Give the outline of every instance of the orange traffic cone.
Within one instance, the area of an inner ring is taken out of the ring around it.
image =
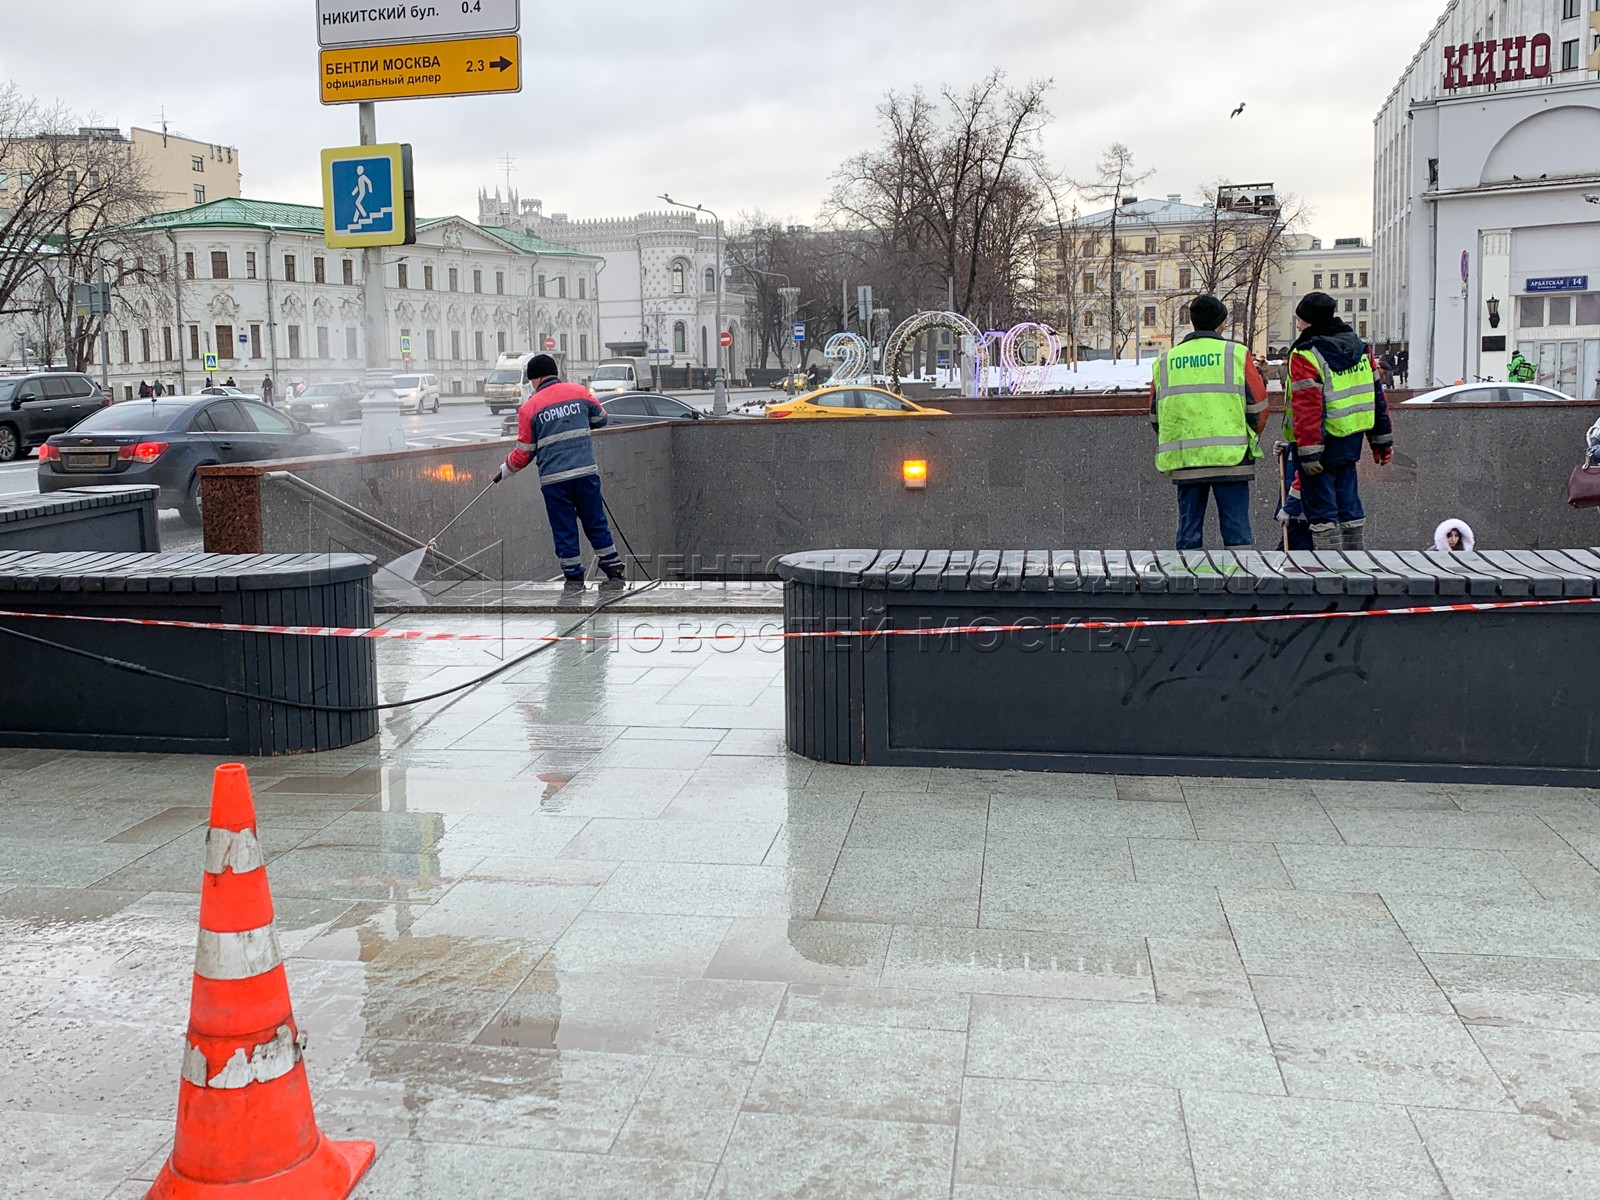
[[[241,764],[217,767],[207,841],[190,1018],[182,1066],[174,1149],[145,1200],[343,1200],[376,1156],[371,1141],[334,1142],[324,1136],[316,1123],[280,951],[247,773]]]

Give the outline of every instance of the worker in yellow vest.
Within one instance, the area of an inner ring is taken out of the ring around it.
[[[1391,422],[1372,350],[1337,314],[1337,300],[1322,291],[1304,295],[1294,311],[1299,334],[1290,351],[1283,427],[1300,475],[1302,502],[1316,550],[1364,549],[1365,514],[1360,500],[1357,473],[1363,439],[1369,444],[1375,465],[1388,466],[1394,455]]]
[[[1157,358],[1153,371],[1150,417],[1157,434],[1156,467],[1176,484],[1178,509],[1177,550],[1201,549],[1208,498],[1215,497],[1222,542],[1228,548],[1252,546],[1249,512],[1249,486],[1260,451],[1258,438],[1267,420],[1267,388],[1247,347],[1227,339],[1217,332],[1227,319],[1228,309],[1216,296],[1202,294],[1189,304],[1189,317],[1195,331]]]

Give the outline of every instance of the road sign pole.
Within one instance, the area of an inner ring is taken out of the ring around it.
[[[109,356],[110,352],[109,331],[109,318],[110,314],[109,291],[105,262],[103,257],[99,264],[99,284],[101,316],[100,321],[101,378],[102,388],[109,391]]]
[[[362,248],[364,359],[366,369],[363,385],[367,392],[361,403],[362,425],[358,447],[361,454],[385,453],[405,448],[389,359],[386,304],[383,271],[383,246],[367,246]],[[359,143],[364,146],[377,144],[375,102],[362,102],[358,105]],[[402,184],[395,179],[394,188],[397,196]]]

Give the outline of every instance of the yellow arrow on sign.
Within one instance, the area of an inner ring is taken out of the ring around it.
[[[520,92],[521,88],[520,37],[513,35],[461,40],[405,43],[382,46],[324,49],[319,54],[321,103],[331,104]]]

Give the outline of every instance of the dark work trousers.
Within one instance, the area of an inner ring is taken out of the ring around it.
[[[1325,466],[1321,474],[1311,475],[1302,470],[1300,474],[1302,503],[1308,524],[1313,527],[1326,527],[1334,525],[1359,525],[1364,523],[1364,512],[1360,501],[1356,463],[1351,463],[1341,466]]]
[[[598,475],[588,475],[541,487],[556,549],[563,574],[568,578],[583,579],[584,572],[579,535],[579,524],[602,565],[619,561],[608,524],[602,499],[601,482]]]
[[[1219,525],[1224,547],[1247,547],[1253,544],[1249,515],[1249,482],[1244,480],[1210,483],[1177,483],[1178,519],[1176,546],[1178,550],[1199,549],[1203,547],[1204,524],[1209,494],[1215,497]]]

